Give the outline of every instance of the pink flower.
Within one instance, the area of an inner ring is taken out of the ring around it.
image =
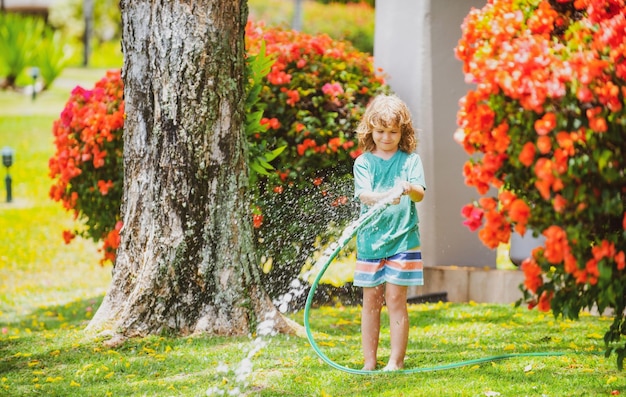
[[[323,93],[332,97],[335,97],[339,95],[344,93],[344,91],[342,87],[339,83],[335,82],[336,83],[327,83],[322,87],[322,91]]]
[[[462,215],[467,219],[462,223],[466,226],[472,231],[476,230],[482,225],[482,221],[484,213],[483,209],[476,207],[472,204],[469,204],[462,208]]]

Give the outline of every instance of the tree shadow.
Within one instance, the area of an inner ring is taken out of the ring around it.
[[[58,330],[80,330],[84,329],[104,298],[104,295],[81,299],[62,304],[39,307],[31,312],[17,317],[12,320],[0,319],[0,328],[2,332],[0,339],[0,373],[14,371],[16,366],[23,365],[26,356],[34,368],[46,358],[50,358],[58,347],[58,342],[55,337]],[[33,345],[40,345],[45,344],[50,346],[45,353],[32,356],[27,352],[32,351]],[[81,348],[75,347],[76,354],[80,354]],[[54,340],[48,343],[48,339]]]
[[[102,302],[104,295],[94,297],[86,298],[73,301],[63,304],[40,307],[29,313],[17,317],[15,321],[0,320],[0,327],[4,328],[13,329],[18,328],[20,331],[29,330],[28,332],[38,332],[46,330],[53,330],[61,328],[79,328],[87,325],[93,315]]]

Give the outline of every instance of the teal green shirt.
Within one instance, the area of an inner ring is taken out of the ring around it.
[[[420,246],[419,221],[416,205],[405,194],[398,205],[390,205],[375,219],[361,229],[357,234],[357,257],[364,259],[382,259]],[[391,159],[386,160],[376,156],[369,152],[364,153],[356,159],[353,168],[356,200],[364,192],[382,192],[392,189],[398,182],[407,181],[412,184],[420,185],[426,188],[422,163],[420,157],[415,153],[408,153],[398,150]],[[366,205],[361,205],[361,214],[366,213],[368,209]]]

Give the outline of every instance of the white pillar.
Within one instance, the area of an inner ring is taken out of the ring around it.
[[[496,252],[488,249],[480,242],[476,232],[470,232],[462,223],[463,219],[460,213],[463,206],[478,197],[477,191],[464,185],[462,167],[468,157],[462,148],[452,139],[456,126],[456,113],[458,109],[458,101],[471,87],[464,83],[461,62],[454,57],[454,49],[461,34],[460,25],[471,8],[484,6],[486,0],[383,0],[376,3],[374,54],[376,67],[381,67],[388,76],[388,82],[395,93],[405,101],[410,108],[419,134],[418,152],[424,164],[427,187],[425,199],[419,206],[422,249],[426,266],[458,266],[495,267]]]

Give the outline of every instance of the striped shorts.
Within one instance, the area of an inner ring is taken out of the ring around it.
[[[365,259],[357,258],[353,285],[361,287],[374,287],[386,282],[397,285],[406,286],[416,286],[424,284],[423,273],[423,265],[420,246],[407,251],[402,252],[387,258],[379,259]]]

